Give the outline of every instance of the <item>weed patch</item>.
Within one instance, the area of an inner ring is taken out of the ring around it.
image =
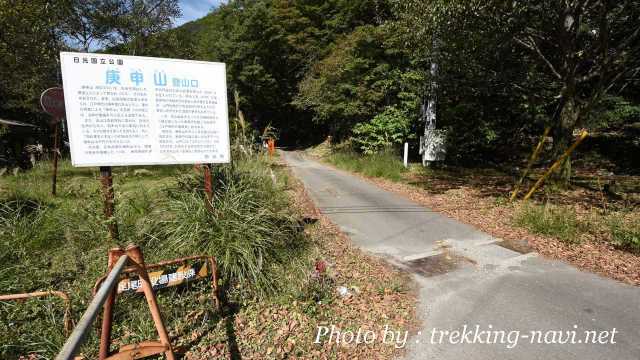
[[[120,244],[109,240],[102,212],[102,202],[97,170],[72,168],[68,161],[61,161],[58,182],[60,191],[57,197],[50,196],[50,164],[42,163],[30,171],[0,178],[0,284],[5,294],[46,290],[60,290],[71,294],[72,317],[77,321],[89,302],[94,281],[106,272],[106,256],[109,248],[135,243],[141,246],[148,263],[186,256],[204,254],[214,256],[218,261],[227,298],[230,302],[242,305],[258,299],[266,302],[286,293],[298,293],[304,287],[309,260],[308,243],[297,215],[291,208],[285,193],[288,178],[263,157],[242,158],[229,165],[215,166],[213,213],[205,207],[202,173],[197,173],[189,166],[114,168],[114,188],[116,195],[116,218],[120,232]],[[36,353],[38,358],[53,358],[64,340],[61,305],[54,299],[39,299],[26,302],[1,302],[0,310],[0,359],[13,359]],[[159,291],[157,297],[171,335],[182,342],[176,345],[192,346],[196,334],[206,333],[217,326],[222,315],[214,312],[209,299],[210,283],[203,281]],[[143,297],[123,293],[115,307],[113,335],[117,346],[157,337]],[[81,351],[88,359],[96,356],[98,338],[92,331]]]
[[[575,210],[570,207],[561,207],[548,204],[542,205],[526,204],[516,211],[515,220],[516,225],[524,227],[534,233],[544,235],[555,237],[569,243],[578,243],[579,222]]]
[[[399,157],[390,152],[385,152],[368,155],[361,155],[357,153],[348,151],[341,151],[330,154],[327,159],[330,163],[338,167],[346,170],[360,173],[366,176],[384,178],[395,181],[399,181],[403,179],[403,174],[407,171]]]
[[[622,249],[630,251],[640,255],[640,219],[625,219],[621,214],[616,214],[614,215],[610,215],[607,219],[607,223],[611,236],[611,240],[614,245]]]

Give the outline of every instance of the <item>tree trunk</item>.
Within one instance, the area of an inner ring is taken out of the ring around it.
[[[570,146],[572,144],[573,136],[573,131],[578,121],[579,115],[579,110],[573,97],[569,97],[565,101],[564,105],[561,111],[559,120],[556,124],[553,137],[554,139],[554,146],[553,151],[554,159],[560,158]],[[559,171],[554,175],[553,179],[561,185],[566,187],[569,183],[572,174],[571,165],[571,157],[569,156],[562,164]]]

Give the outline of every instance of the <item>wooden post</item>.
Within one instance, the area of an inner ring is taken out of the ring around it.
[[[109,355],[111,342],[111,332],[113,316],[113,307],[115,303],[115,298],[117,291],[117,287],[115,287],[109,295],[103,307],[103,313],[101,333],[99,352],[99,359],[102,360],[106,359]],[[108,259],[108,273],[110,273],[118,259],[126,253],[120,248],[114,248],[109,250]]]
[[[115,202],[115,197],[113,188],[112,171],[111,166],[104,166],[100,168],[102,186],[104,197],[104,216],[108,223],[109,234],[112,241],[117,242],[119,239],[118,229],[116,220],[114,216]]]
[[[129,245],[126,250],[127,255],[129,256],[132,262],[136,264],[139,270],[139,276],[144,294],[151,312],[152,318],[160,338],[160,341],[165,348],[164,354],[168,360],[173,360],[175,359],[170,340],[167,331],[163,322],[159,307],[157,303],[149,277],[145,267],[143,255],[140,249],[137,245]]]
[[[55,119],[53,127],[53,162],[52,185],[52,190],[51,194],[56,197],[57,178],[59,143],[58,119]]]
[[[268,151],[270,156],[273,156],[275,151],[275,139],[269,139],[268,142]]]
[[[115,196],[113,188],[112,169],[110,166],[100,167],[101,181],[104,198],[104,216],[108,223],[108,228],[110,239],[115,242],[119,240],[119,235],[116,221],[114,217],[115,201]],[[99,359],[103,360],[107,358],[110,352],[112,317],[113,319],[113,306],[115,302],[116,289],[114,288],[107,299],[103,309],[102,327],[99,352]],[[123,249],[117,248],[109,250],[108,265],[110,272],[116,262],[124,253]]]
[[[543,176],[541,176],[524,198],[525,201],[529,199],[538,188],[543,184],[547,177],[551,175],[562,163],[577,147],[588,135],[588,131],[583,131],[578,139],[572,146],[568,148],[562,156],[553,164]]]
[[[511,194],[510,201],[512,201],[516,198],[525,179],[528,175],[534,163],[537,159],[541,150],[542,150],[545,140],[548,135],[550,131],[550,127],[546,127],[542,136],[539,142],[533,152],[530,158],[526,168],[516,186]]]

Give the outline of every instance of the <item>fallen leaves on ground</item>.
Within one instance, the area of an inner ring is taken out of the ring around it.
[[[322,273],[331,278],[333,293],[329,301],[300,301],[296,300],[253,302],[240,309],[234,316],[228,316],[217,323],[216,328],[204,335],[204,339],[186,354],[185,359],[228,359],[238,355],[244,359],[386,359],[395,358],[402,351],[391,344],[382,342],[382,335],[386,325],[391,330],[410,333],[417,328],[416,310],[416,296],[411,278],[407,273],[393,267],[383,260],[366,254],[352,245],[350,239],[325,217],[321,215],[308,196],[303,186],[295,179],[291,179],[290,196],[294,204],[305,217],[318,219],[315,223],[306,227],[305,232],[313,239],[320,259],[308,270]],[[369,344],[339,343],[323,338],[319,345],[315,343],[318,326],[333,326],[339,331],[372,330],[377,339]],[[347,296],[340,296],[337,292],[337,286],[345,286],[348,290]]]
[[[357,174],[362,178],[386,190],[400,194],[435,211],[441,212],[452,218],[473,226],[495,237],[510,241],[518,241],[525,240],[537,252],[547,257],[565,261],[579,268],[636,286],[640,285],[640,256],[615,248],[602,238],[594,237],[586,237],[578,244],[569,244],[554,238],[534,234],[523,228],[513,226],[511,220],[518,205],[508,204],[498,204],[495,196],[487,196],[477,185],[472,187],[459,184],[444,192],[435,194],[419,187],[403,183],[399,183],[379,178],[370,178]],[[579,213],[585,209],[578,209]]]

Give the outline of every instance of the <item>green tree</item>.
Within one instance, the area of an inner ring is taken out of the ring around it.
[[[637,1],[518,1],[512,2],[468,0],[445,1],[441,0],[420,1],[410,0],[396,3],[397,10],[403,19],[406,36],[410,44],[421,51],[423,57],[436,60],[441,67],[439,105],[445,121],[452,120],[450,110],[457,107],[463,115],[460,120],[487,119],[473,128],[478,133],[485,134],[484,139],[509,138],[504,130],[515,128],[505,121],[509,118],[523,130],[540,127],[541,121],[553,125],[554,151],[556,156],[564,152],[572,140],[573,129],[583,125],[589,114],[606,94],[623,89],[638,73],[640,20]],[[561,177],[565,181],[570,177],[570,161],[566,161]],[[452,123],[456,127],[464,126],[464,122],[457,120]]]
[[[388,107],[381,113],[377,115],[371,120],[356,124],[353,129],[353,141],[363,153],[370,155],[376,153],[388,150],[395,146],[404,143],[411,135],[411,119],[402,111],[394,107]]]
[[[146,40],[152,35],[163,31],[171,27],[174,19],[181,15],[181,11],[178,0],[119,0],[120,7],[116,7],[111,16],[114,25],[112,35],[112,41],[119,41],[128,45],[129,50],[132,55],[142,52],[145,46]]]
[[[108,40],[112,29],[109,25],[110,19],[109,13],[113,7],[111,2],[103,0],[61,0],[62,8],[62,15],[64,19],[60,24],[60,30],[65,36],[69,46],[83,51],[88,52],[95,46],[99,46]]]
[[[551,81],[551,92],[557,104],[553,117],[554,133],[554,154],[559,157],[571,143],[574,129],[583,125],[592,110],[607,94],[625,87],[640,71],[640,1],[549,1],[532,2],[516,0],[504,13],[505,19],[516,23],[515,41],[533,53]],[[564,165],[560,178],[567,182],[571,174],[571,163],[569,159]]]
[[[31,122],[38,122],[33,118],[39,114],[39,95],[46,88],[60,84],[58,76],[59,72],[57,64],[58,52],[64,45],[58,30],[63,9],[58,2],[45,0],[0,0],[0,48],[0,115]]]
[[[407,52],[392,46],[390,28],[385,26],[364,25],[357,28],[352,32],[337,41],[327,56],[312,67],[300,84],[299,93],[294,102],[299,108],[314,112],[314,121],[329,125],[333,136],[347,137],[355,124],[370,120],[388,106],[400,105],[402,99],[407,100],[406,106],[417,109],[417,100],[407,85],[412,76],[421,78],[421,74],[411,71]]]
[[[330,0],[326,1],[308,0],[291,1],[283,0],[265,0],[261,1],[234,1],[220,7],[208,16],[192,25],[200,28],[201,44],[198,48],[198,58],[227,63],[230,95],[236,90],[242,95],[240,101],[248,121],[258,130],[270,123],[282,130],[282,141],[292,143],[322,135],[321,124],[311,122],[312,109],[297,107],[292,103],[298,94],[299,84],[316,62],[325,57],[334,42],[343,34],[352,31],[355,26],[374,22],[385,16],[385,0]]]
[[[413,71],[421,69],[426,76],[422,87],[416,86],[416,90],[422,97],[437,96],[438,127],[447,129],[447,160],[456,162],[470,163],[511,160],[510,157],[516,154],[531,132],[542,132],[545,110],[545,101],[535,92],[543,85],[524,59],[528,53],[513,42],[510,27],[495,16],[494,9],[485,1],[397,1],[395,10],[399,18],[394,27],[411,53]],[[429,71],[432,62],[436,62],[439,68],[436,79],[431,79]],[[432,89],[427,85],[433,80],[437,81],[437,88]]]

